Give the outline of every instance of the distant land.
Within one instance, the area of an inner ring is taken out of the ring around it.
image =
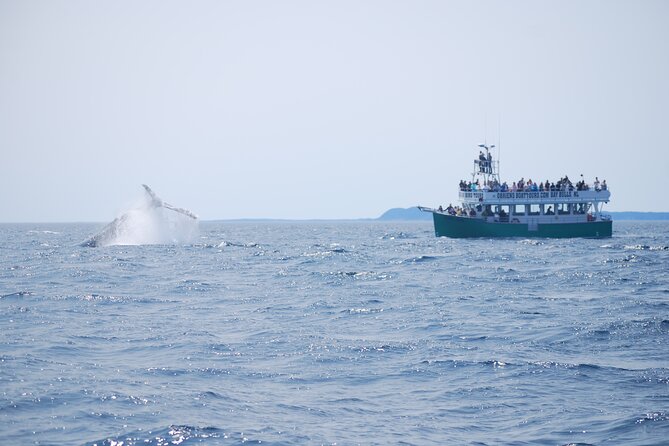
[[[381,215],[377,220],[387,221],[400,220],[432,220],[432,214],[428,212],[419,211],[418,207],[411,207],[409,208],[393,208],[388,210]]]
[[[385,212],[375,220],[387,221],[412,220],[432,220],[432,214],[428,212],[422,212],[416,207],[411,207],[409,208],[392,208]],[[614,221],[635,220],[669,220],[669,212],[607,212],[607,214],[611,215]]]
[[[612,216],[613,220],[669,220],[669,212],[608,212]]]

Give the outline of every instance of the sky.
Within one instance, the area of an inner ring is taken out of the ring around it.
[[[510,182],[520,178],[555,181],[563,176],[607,179],[612,195],[607,211],[669,211],[666,170],[669,166],[669,1],[571,1],[393,0],[282,1],[0,0],[0,222],[110,221],[142,195],[144,182],[171,204],[189,209],[205,220],[246,218],[337,219],[377,217],[391,207],[432,206],[456,202],[458,181],[471,178],[479,143],[498,144],[501,178]]]

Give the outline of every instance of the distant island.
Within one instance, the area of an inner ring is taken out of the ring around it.
[[[377,220],[386,221],[409,220],[421,220],[432,221],[432,214],[428,212],[419,211],[418,207],[411,207],[409,208],[393,208],[388,210],[381,215]]]
[[[613,219],[614,220],[669,220],[669,212],[609,212]]]
[[[375,220],[387,221],[432,220],[432,214],[428,212],[422,212],[416,207],[412,207],[408,208],[392,208],[385,212]],[[609,212],[614,221],[637,220],[669,220],[669,212]]]

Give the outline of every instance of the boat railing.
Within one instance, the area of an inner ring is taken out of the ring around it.
[[[476,184],[468,183],[466,187],[459,187],[459,190],[465,192],[479,192],[483,191],[492,192],[541,192],[568,191],[591,192],[605,192],[609,190],[608,186],[606,185],[602,187],[595,185],[585,185],[585,188],[579,188],[572,186],[563,188],[563,187],[550,188],[550,189],[541,187],[541,188],[534,184],[532,186],[514,190],[508,187],[504,191],[501,185],[496,186],[494,190],[478,188]]]
[[[496,189],[482,188],[463,188],[459,187],[458,190],[461,192],[477,192],[496,193],[500,192],[509,193],[519,193],[542,192],[578,192],[587,193],[594,192],[601,193],[599,192],[605,193],[610,190],[607,188],[601,188],[597,189],[593,188],[583,189],[572,188],[564,189],[518,189],[514,190],[510,189],[494,188]]]

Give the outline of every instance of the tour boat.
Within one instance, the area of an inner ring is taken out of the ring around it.
[[[547,181],[538,183],[522,179],[510,186],[499,179],[499,161],[492,158],[491,149],[495,147],[481,144],[478,158],[474,162],[474,169],[471,182],[460,181],[459,206],[435,209],[419,206],[420,210],[433,213],[434,229],[437,237],[443,236],[455,238],[478,237],[540,237],[553,238],[586,237],[598,238],[612,236],[612,219],[602,212],[603,205],[609,202],[610,192],[605,180],[601,184],[597,178],[593,184],[587,184],[582,178],[575,184],[566,176],[555,183]]]

